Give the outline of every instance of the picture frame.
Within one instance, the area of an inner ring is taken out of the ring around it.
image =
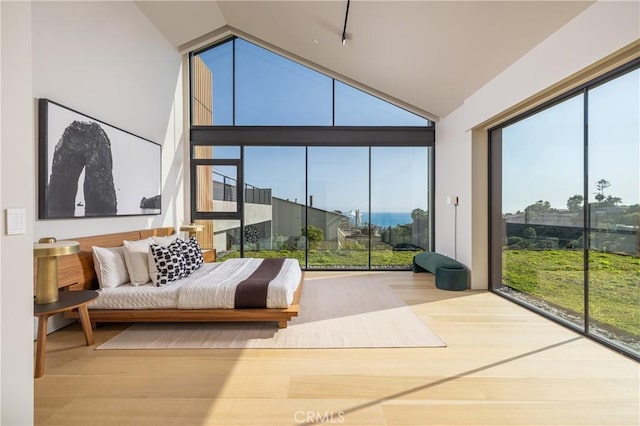
[[[148,215],[162,214],[161,200],[162,178],[161,171],[162,149],[161,145],[45,98],[38,100],[38,219],[54,219]]]

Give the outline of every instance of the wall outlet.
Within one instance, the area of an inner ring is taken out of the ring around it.
[[[452,204],[456,206],[458,205],[459,200],[458,196],[447,196],[446,200],[447,204],[451,205]]]

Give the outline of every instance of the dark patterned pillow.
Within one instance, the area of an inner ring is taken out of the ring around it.
[[[153,243],[150,244],[150,251],[153,257],[157,271],[157,280],[155,281],[157,286],[163,286],[171,282],[175,281],[188,275],[185,260],[180,243],[176,240],[167,247],[163,247]]]
[[[189,274],[200,268],[204,263],[202,251],[196,237],[191,237],[183,244],[183,254],[185,258],[186,264],[187,269]]]

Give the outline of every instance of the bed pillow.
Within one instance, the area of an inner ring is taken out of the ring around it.
[[[151,278],[156,286],[162,286],[187,276],[185,260],[179,241],[183,240],[176,240],[167,247],[163,247],[154,243],[150,243],[149,254],[149,259],[153,258],[154,264]]]
[[[104,247],[92,246],[94,265],[100,289],[113,288],[130,281],[129,276],[125,261],[124,252],[124,247]]]
[[[150,281],[150,276],[148,262],[149,245],[153,242],[151,238],[148,238],[143,240],[129,241],[123,241],[125,262],[129,275],[131,284],[135,286],[147,283]]]
[[[175,233],[173,234],[165,237],[161,236],[153,236],[151,237],[154,243],[160,246],[165,247],[169,246],[169,245],[177,239],[179,239],[179,234]]]
[[[191,237],[182,245],[183,253],[185,258],[187,271],[189,275],[190,274],[201,267],[204,263],[202,251],[196,237]]]

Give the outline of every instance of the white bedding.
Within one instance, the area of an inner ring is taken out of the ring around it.
[[[135,286],[128,284],[100,290],[98,298],[88,305],[88,309],[233,309],[236,285],[249,276],[261,263],[262,259],[243,258],[241,259],[231,259],[218,263],[207,263],[189,276],[162,287],[157,287],[151,284]],[[294,259],[286,259],[280,272],[269,284],[267,295],[267,308],[287,308],[292,302],[295,291],[301,279],[302,274],[298,261]]]

